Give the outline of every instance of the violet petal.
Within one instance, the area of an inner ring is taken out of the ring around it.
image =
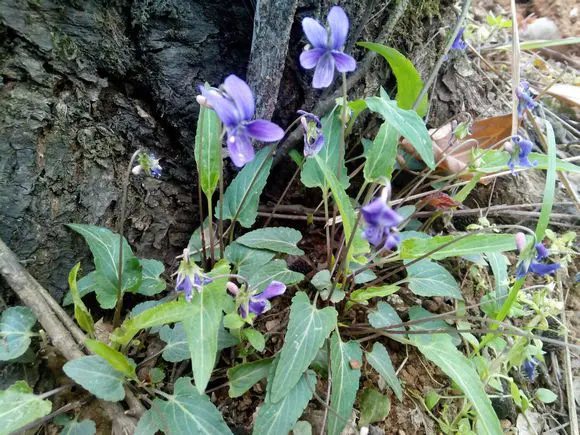
[[[255,153],[251,141],[248,136],[242,135],[230,135],[227,140],[227,146],[230,157],[235,166],[239,167],[243,167],[247,163],[253,160]]]
[[[327,50],[323,48],[313,48],[302,52],[299,58],[301,66],[305,69],[310,69],[314,68],[317,64],[320,58]]]
[[[230,127],[236,126],[239,122],[240,114],[234,102],[227,99],[221,95],[213,92],[205,92],[201,94],[206,98],[208,102],[215,111],[222,122],[225,126]]]
[[[540,276],[549,275],[553,275],[561,266],[559,263],[547,264],[542,263],[532,262],[529,267],[529,271],[534,273]]]
[[[548,257],[549,253],[547,249],[543,244],[544,243],[537,243],[535,246],[537,253],[536,259],[538,260],[542,260]]]
[[[313,80],[313,88],[325,88],[331,85],[334,76],[335,62],[333,56],[329,53],[327,53],[320,58],[315,70]]]
[[[250,122],[246,124],[246,130],[249,135],[258,140],[265,142],[274,142],[280,140],[284,135],[284,130],[277,125],[269,121],[263,120],[256,120]]]
[[[263,300],[266,299],[270,299],[276,296],[282,295],[286,289],[286,285],[281,282],[277,281],[272,281],[261,293],[255,296],[255,299],[259,299]]]
[[[234,101],[239,111],[241,116],[240,120],[249,120],[254,116],[255,109],[254,97],[250,88],[245,81],[232,74],[225,79],[223,87],[227,93]]]
[[[331,53],[336,63],[336,67],[339,72],[350,72],[356,70],[356,62],[354,58],[346,54],[339,51],[332,51]]]
[[[315,20],[311,18],[304,18],[302,22],[302,26],[303,30],[312,46],[316,48],[326,48],[328,41],[328,35],[326,29],[319,23]]]
[[[327,18],[329,24],[331,35],[331,45],[332,49],[339,49],[345,45],[349,27],[349,22],[348,18],[346,14],[342,8],[338,6],[333,6],[330,11]]]
[[[250,302],[249,303],[249,311],[253,313],[257,316],[263,313],[265,309],[267,304],[266,300],[251,298]]]

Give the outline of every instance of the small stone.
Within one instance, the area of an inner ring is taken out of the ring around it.
[[[507,419],[502,419],[500,423],[503,430],[505,430],[509,429],[512,425],[511,421]]]

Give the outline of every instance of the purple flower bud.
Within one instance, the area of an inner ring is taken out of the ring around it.
[[[322,148],[324,144],[324,136],[322,132],[322,126],[319,118],[311,113],[300,110],[297,112],[302,115],[300,119],[304,132],[303,131],[304,143],[304,157],[311,157],[317,154]]]
[[[148,154],[142,153],[137,156],[138,165],[131,169],[134,175],[138,175],[143,172],[155,178],[159,178],[161,176],[162,168],[159,163],[159,159],[158,159],[152,154]]]
[[[305,18],[302,22],[303,31],[313,48],[305,51],[300,55],[300,63],[303,68],[308,69],[315,68],[313,83],[313,88],[325,88],[331,85],[334,77],[335,69],[341,72],[350,72],[356,70],[356,60],[343,52],[343,47],[346,42],[349,26],[349,21],[347,16],[343,9],[338,6],[333,6],[327,16],[327,20],[329,27],[329,32],[317,21],[311,18]]]
[[[534,246],[537,252],[536,260],[540,261],[547,258],[549,254],[548,250],[547,249],[543,244],[544,243],[538,243]]]
[[[532,110],[537,107],[537,103],[532,96],[530,90],[529,83],[525,81],[522,81],[516,91],[518,99],[518,117],[521,119],[523,116],[526,108]]]
[[[535,357],[531,357],[533,358],[527,359],[522,363],[521,369],[529,380],[532,382],[535,380],[536,375],[536,371],[535,369],[539,362],[538,361]]]
[[[364,238],[376,247],[385,248],[393,250],[397,247],[400,241],[400,237],[396,232],[396,226],[403,222],[404,219],[398,214],[387,204],[389,192],[389,188],[385,187],[382,192],[381,196],[361,208],[361,213],[366,225],[363,234]]]
[[[537,161],[531,162],[529,159],[529,155],[533,148],[533,144],[531,141],[527,140],[520,136],[516,135],[511,139],[516,149],[512,155],[510,161],[508,162],[508,166],[513,173],[515,173],[515,168],[516,164],[523,167],[534,167],[537,165]]]
[[[515,239],[516,247],[519,253],[520,253],[524,250],[526,245],[526,241],[524,233],[520,232],[519,232],[515,234]]]
[[[194,289],[200,293],[203,289],[204,286],[212,282],[212,279],[206,276],[201,269],[193,262],[189,261],[189,252],[184,249],[184,256],[179,266],[176,281],[176,286],[175,290],[179,292],[183,292],[187,302],[191,302],[193,295],[193,291]]]
[[[464,40],[463,38],[463,34],[465,29],[463,26],[459,31],[451,47],[451,50],[456,50],[463,51],[467,48],[467,44]]]
[[[226,128],[228,137],[226,143],[232,161],[238,168],[253,160],[255,153],[252,143],[252,139],[264,142],[274,142],[283,138],[285,132],[277,125],[267,120],[252,120],[255,110],[254,96],[246,82],[234,75],[230,75],[225,80],[220,91],[214,88],[207,88],[200,86],[204,104],[211,106]]]

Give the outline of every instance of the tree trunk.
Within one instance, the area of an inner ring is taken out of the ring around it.
[[[192,148],[198,109],[195,99],[197,85],[207,82],[217,86],[230,73],[245,77],[246,68],[258,102],[258,113],[287,126],[298,108],[312,109],[316,102],[332,96],[332,89],[321,93],[310,88],[311,72],[304,72],[296,63],[305,41],[299,24],[304,16],[314,16],[324,22],[330,1],[258,0],[254,12],[251,1],[157,0],[1,0],[0,5],[0,67],[4,84],[0,89],[0,237],[14,250],[37,280],[58,298],[67,290],[67,275],[74,262],[91,257],[83,242],[66,228],[65,223],[87,223],[114,228],[120,202],[120,181],[130,156],[138,147],[157,154],[165,171],[160,180],[133,177],[129,194],[127,236],[137,255],[162,259],[167,263],[186,246],[191,233],[199,224]],[[456,19],[447,2],[417,0],[390,2],[348,0],[341,2],[351,20],[348,47],[359,60],[366,53],[353,45],[357,40],[370,40],[389,44],[408,54],[426,76],[446,35],[433,37],[442,25]],[[375,92],[382,85],[392,89],[394,83],[383,59],[369,59],[355,88],[357,97]],[[430,50],[425,50],[425,41],[432,40]],[[450,115],[443,110],[436,117]]]

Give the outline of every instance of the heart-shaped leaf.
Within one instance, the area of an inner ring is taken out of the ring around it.
[[[31,329],[36,322],[36,318],[33,312],[27,307],[20,306],[18,307],[10,307],[3,312],[0,318],[0,361],[7,361],[17,358],[26,352],[31,342]]]

